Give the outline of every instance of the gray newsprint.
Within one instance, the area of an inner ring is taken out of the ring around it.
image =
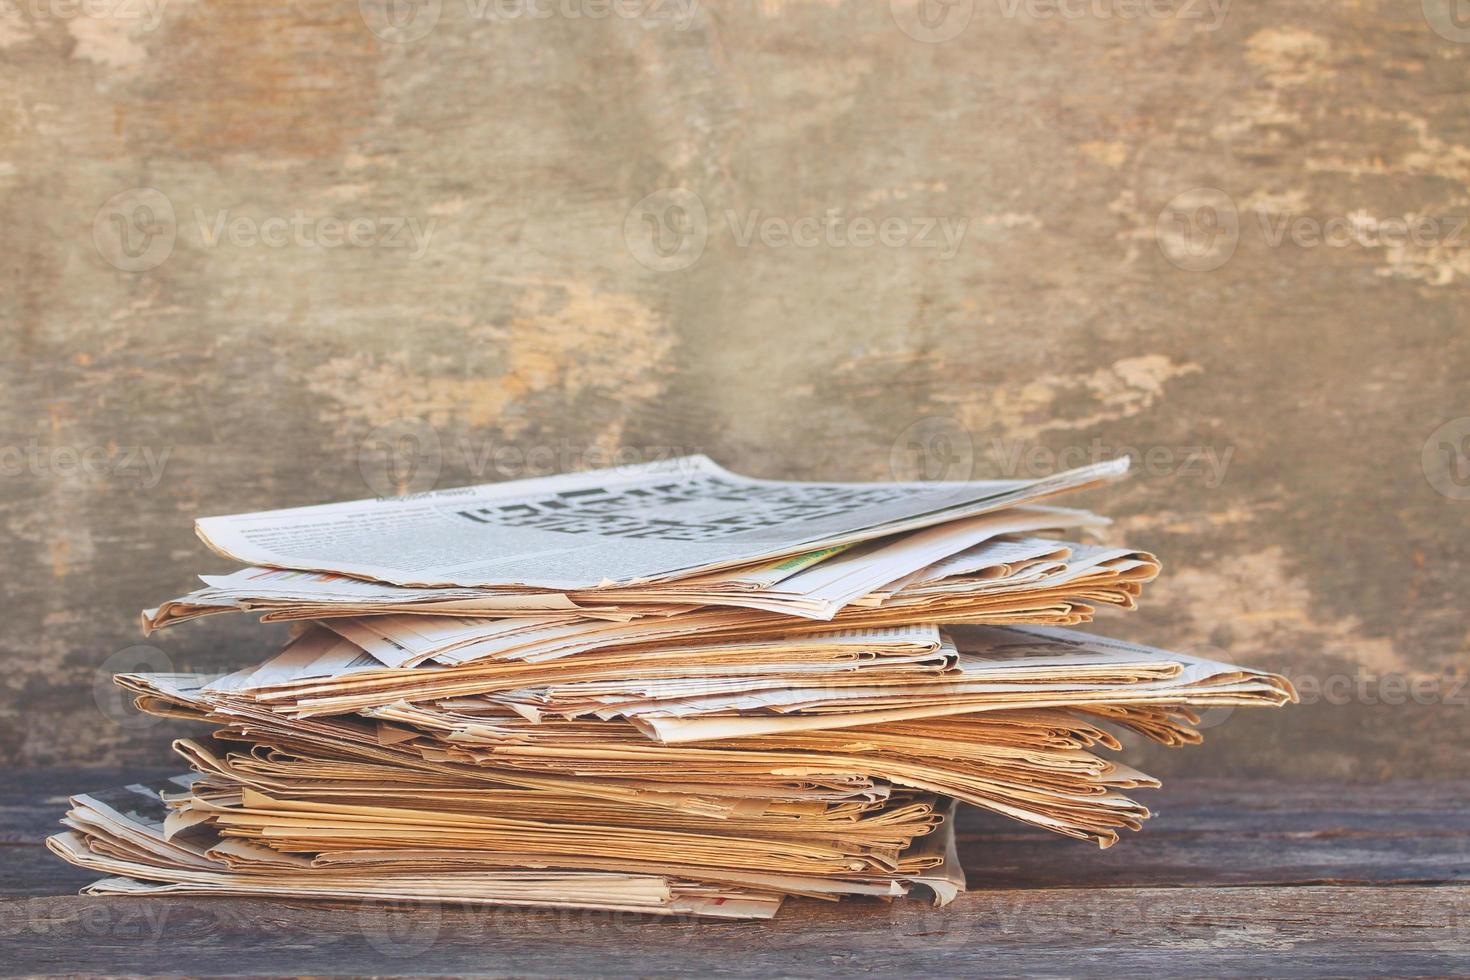
[[[733,474],[700,455],[645,465],[359,501],[200,519],[195,531],[215,552],[254,565],[337,573],[405,586],[582,590],[667,581],[702,572],[826,548],[938,524],[1117,479],[1127,472],[1127,459],[1109,461],[1034,480],[903,483],[819,483],[761,480]]]

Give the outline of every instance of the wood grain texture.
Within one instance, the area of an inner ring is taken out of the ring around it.
[[[767,977],[873,975],[1064,976],[1165,971],[1170,975],[1316,977],[1463,976],[1470,951],[1461,914],[1470,891],[1462,887],[1326,888],[1122,889],[1107,891],[985,892],[945,910],[851,902],[830,909],[813,902],[794,902],[771,924],[726,924],[532,912],[328,906],[229,900],[131,902],[125,899],[37,899],[5,903],[0,925],[8,938],[8,970],[52,974],[185,972],[194,975],[310,974],[317,975],[662,976]]]
[[[141,665],[210,668],[255,661],[282,636],[242,619],[193,626],[140,643],[135,613],[221,569],[190,533],[194,516],[364,496],[382,486],[373,433],[396,420],[433,442],[406,478],[443,487],[694,450],[761,477],[1021,476],[1130,448],[1145,454],[1138,478],[1087,501],[1120,517],[1112,537],[1161,553],[1167,570],[1138,614],[1099,625],[1131,637],[1284,670],[1305,686],[1311,703],[1283,713],[1239,713],[1195,751],[1133,750],[1145,771],[1364,781],[1470,775],[1464,582],[1470,568],[1470,507],[1446,481],[1464,446],[1437,427],[1470,414],[1466,286],[1470,204],[1469,52],[1439,1],[1191,3],[1169,16],[1061,17],[1049,3],[959,3],[965,29],[938,44],[917,40],[908,0],[777,0],[661,5],[688,18],[618,17],[514,16],[515,6],[447,0],[394,7],[438,18],[423,37],[385,41],[382,2],[178,0],[112,6],[45,2],[0,3],[0,512],[9,574],[0,582],[0,761],[155,765],[178,728],[138,724],[105,693],[109,673]],[[1374,235],[1398,220],[1431,222],[1410,241]],[[857,219],[891,223],[887,240],[867,243]]]
[[[770,923],[725,923],[593,913],[398,905],[214,900],[82,899],[66,894],[91,876],[62,865],[36,845],[54,822],[65,791],[148,774],[92,770],[37,770],[25,775],[0,811],[6,843],[0,917],[7,972],[66,973],[326,974],[600,976],[1038,975],[1142,973],[1223,976],[1437,976],[1470,974],[1470,783],[1401,783],[1347,792],[1333,784],[1259,783],[1249,789],[1209,780],[1182,780],[1160,795],[1164,812],[1146,830],[1103,853],[1068,840],[1014,830],[1014,825],[967,810],[960,826],[970,891],[944,910],[909,901],[895,903],[790,901]]]

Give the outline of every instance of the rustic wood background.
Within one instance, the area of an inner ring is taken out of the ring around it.
[[[223,569],[192,537],[193,516],[370,495],[385,485],[447,486],[694,450],[757,476],[842,479],[1023,475],[1133,448],[1145,472],[1088,502],[1119,517],[1114,537],[1161,553],[1167,570],[1139,613],[1101,624],[1124,635],[1284,670],[1313,702],[1285,712],[1240,712],[1196,750],[1141,752],[1147,770],[1360,781],[1470,774],[1464,582],[1470,574],[1468,277],[1470,273],[1470,26],[1451,0],[961,0],[948,7],[868,0],[621,3],[486,0],[5,0],[0,3],[0,521],[5,529],[0,756],[6,764],[158,764],[175,729],[127,715],[105,684],[114,669],[214,667],[257,660],[281,637],[239,616],[140,638],[137,610],[190,588],[194,573]]]

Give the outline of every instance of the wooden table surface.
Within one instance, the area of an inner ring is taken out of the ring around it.
[[[1144,830],[1105,852],[970,810],[960,821],[961,848],[971,890],[944,910],[911,899],[898,902],[789,900],[773,922],[727,922],[607,914],[213,899],[83,899],[74,893],[95,875],[61,864],[41,847],[70,794],[163,775],[139,770],[37,769],[9,773],[0,826],[4,852],[0,928],[0,970],[6,973],[395,974],[718,976],[894,975],[1417,976],[1470,975],[1470,784],[1402,783],[1376,786],[1175,780],[1147,798],[1159,815]]]

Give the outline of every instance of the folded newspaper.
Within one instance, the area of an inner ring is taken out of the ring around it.
[[[1079,540],[1108,521],[1044,500],[1123,477],[1125,460],[1032,481],[835,485],[754,480],[697,458],[377,500],[200,519],[202,541],[245,566],[142,614],[145,632],[232,610],[295,624],[283,650],[225,675],[136,673],[116,677],[143,711],[206,726],[173,746],[190,772],[160,784],[78,795],[49,847],[63,859],[106,875],[88,893],[427,900],[753,919],[772,917],[786,897],[894,899],[919,889],[944,905],[965,888],[953,838],[956,806],[968,804],[1106,848],[1150,815],[1130,794],[1159,783],[1115,758],[1124,731],[1173,747],[1198,743],[1200,710],[1294,702],[1292,685],[1273,674],[1075,631],[1103,608],[1131,609],[1161,566],[1151,553]]]

